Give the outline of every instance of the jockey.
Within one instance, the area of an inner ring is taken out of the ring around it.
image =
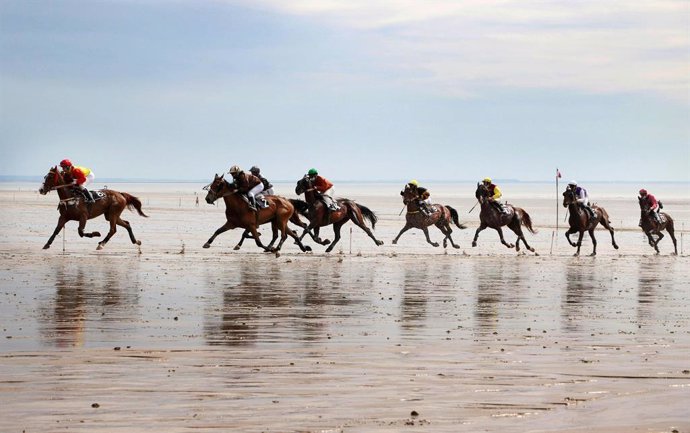
[[[314,188],[321,196],[321,198],[328,209],[329,210],[334,211],[339,209],[338,204],[334,201],[332,197],[334,193],[333,183],[324,177],[320,176],[315,168],[308,169],[307,175],[312,182]]]
[[[250,173],[260,179],[263,185],[263,189],[262,193],[268,195],[272,195],[274,194],[272,185],[265,177],[261,176],[260,172],[260,168],[257,166],[252,166],[250,170]]]
[[[488,198],[489,202],[499,210],[503,215],[508,213],[504,206],[498,201],[502,196],[502,192],[498,186],[492,183],[492,179],[488,177],[485,177],[482,182],[486,188],[489,194]]]
[[[590,218],[591,219],[595,218],[594,210],[590,207],[588,193],[585,189],[577,185],[577,182],[573,180],[568,183],[568,189],[573,191],[575,195],[575,198],[579,206],[580,206],[586,210]]]
[[[232,175],[234,181],[238,191],[239,192],[246,195],[250,209],[257,211],[256,195],[260,193],[263,189],[263,184],[259,178],[249,173],[244,172],[239,166],[233,164],[228,173]]]
[[[63,169],[63,173],[68,174],[73,179],[73,183],[79,188],[84,196],[87,203],[94,203],[95,201],[90,192],[86,187],[88,184],[92,183],[95,178],[93,171],[85,167],[74,166],[69,159],[63,159],[60,163],[61,168]]]
[[[415,188],[418,194],[417,199],[417,203],[421,211],[427,216],[431,215],[433,212],[431,204],[430,196],[430,192],[426,188],[420,187],[418,181],[413,179],[408,183],[408,187],[412,188],[413,187]]]
[[[648,193],[644,188],[639,191],[640,198],[646,203],[649,208],[649,214],[657,224],[661,224],[661,220],[660,218],[659,211],[660,207],[658,202],[654,195]]]

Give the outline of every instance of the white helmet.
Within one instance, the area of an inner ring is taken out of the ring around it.
[[[573,180],[572,180],[567,184],[570,186],[577,186],[577,181]]]

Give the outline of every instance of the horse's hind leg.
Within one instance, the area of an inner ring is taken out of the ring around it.
[[[522,229],[520,225],[522,223],[518,220],[513,220],[509,226],[509,227],[518,237],[515,245],[516,251],[520,251],[519,246],[520,239],[524,243],[525,247],[531,252],[535,252],[534,248],[531,247],[527,242]]]
[[[450,241],[451,245],[456,249],[460,248],[459,245],[455,244],[451,236],[452,232],[452,228],[451,228],[449,223],[445,222],[444,224],[438,225],[437,223],[437,226],[442,232],[445,236],[443,241],[443,245],[445,249],[447,246],[447,242]]]
[[[117,218],[111,217],[109,223],[110,221],[110,229],[108,233],[104,239],[100,242],[98,244],[97,250],[101,250],[110,239],[116,232],[117,231],[116,226],[116,222]]]
[[[87,218],[86,215],[82,215],[79,221],[78,232],[78,233],[81,237],[86,237],[90,238],[95,237],[100,237],[100,233],[97,231],[92,232],[88,233],[84,232],[84,229],[87,222]]]
[[[602,226],[607,229],[610,233],[612,241],[612,244],[615,249],[619,249],[619,247],[616,242],[615,240],[614,233],[614,229],[607,220],[606,218],[602,218],[601,221]]]
[[[426,239],[428,243],[435,247],[438,247],[439,245],[438,243],[434,242],[431,241],[427,227],[423,227],[422,229],[425,235]]]
[[[593,246],[593,252],[589,255],[592,256],[596,256],[596,252],[597,242],[594,234],[594,230],[593,228],[588,230],[589,235],[592,240]]]
[[[372,232],[365,224],[361,214],[358,210],[357,212],[350,210],[348,213],[350,217],[354,224],[361,228],[375,243],[378,246],[382,245],[383,241],[376,239]]]
[[[134,235],[132,230],[131,225],[128,221],[123,220],[119,217],[118,216],[116,224],[121,226],[125,228],[128,232],[130,239],[132,243],[137,245],[141,245],[141,241],[137,240]]]
[[[500,239],[501,243],[507,247],[512,249],[513,248],[516,246],[513,244],[508,243],[505,241],[503,233],[501,227],[498,227],[494,229],[498,232]]]
[[[57,226],[47,242],[43,247],[43,249],[48,249],[51,245],[55,238],[65,225],[67,221],[68,220],[61,215],[58,220]]]

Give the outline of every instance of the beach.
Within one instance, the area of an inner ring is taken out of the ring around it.
[[[590,257],[592,242],[585,235],[580,258],[562,236],[567,224],[555,185],[543,183],[507,183],[501,186],[507,201],[528,211],[538,232],[525,235],[538,254],[505,248],[491,228],[481,232],[477,247],[470,246],[478,223],[473,183],[431,183],[432,202],[455,207],[467,229],[452,228],[459,249],[430,246],[419,229],[406,232],[395,246],[390,243],[406,222],[399,192],[404,183],[336,183],[336,196],[351,198],[373,210],[379,218],[373,234],[385,243],[380,247],[351,222],[343,227],[343,238],[330,255],[308,238],[304,240],[314,251],[302,254],[289,238],[279,255],[261,252],[250,238],[239,251],[232,250],[242,232],[238,229],[220,235],[208,250],[201,246],[225,221],[223,204],[206,205],[202,183],[114,183],[107,186],[139,196],[148,218],[124,212],[142,246],[132,245],[121,227],[104,249],[96,252],[97,239],[79,238],[73,221],[47,251],[41,249],[57,222],[57,195],[39,196],[38,185],[0,183],[4,222],[0,234],[0,315],[2,322],[0,354],[0,430],[9,432],[96,431],[376,432],[585,432],[690,432],[687,404],[690,398],[690,269],[686,243],[690,224],[690,189],[688,184],[661,183],[644,186],[664,202],[664,210],[676,220],[679,256],[674,256],[669,236],[660,243],[661,255],[656,255],[638,226],[637,184],[606,183],[586,185],[594,201],[608,210],[620,250],[613,249],[608,231],[597,228],[597,257]],[[276,192],[295,199],[293,183],[276,183]],[[103,217],[88,222],[86,230],[108,231]],[[442,233],[431,226],[431,239],[440,243]],[[320,234],[332,240],[332,228],[325,227]],[[516,236],[505,228],[506,241],[513,243]]]

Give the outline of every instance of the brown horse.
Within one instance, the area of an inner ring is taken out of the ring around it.
[[[427,227],[434,225],[444,234],[443,245],[445,249],[449,240],[453,248],[459,248],[459,245],[455,244],[451,236],[452,231],[451,222],[454,222],[457,227],[461,229],[467,228],[459,222],[458,212],[453,208],[446,205],[436,204],[432,205],[433,212],[429,215],[424,214],[420,208],[419,202],[420,196],[417,187],[413,185],[407,184],[404,191],[399,192],[403,199],[403,203],[407,206],[406,220],[406,224],[392,242],[395,245],[403,233],[412,228],[420,229],[424,232],[427,242],[433,246],[438,248],[439,244],[430,240],[429,233]]]
[[[531,216],[524,209],[507,204],[504,205],[508,213],[503,214],[493,205],[489,199],[489,192],[486,186],[478,182],[475,195],[481,206],[480,215],[480,225],[477,229],[472,244],[473,248],[477,246],[477,240],[480,232],[488,227],[495,229],[498,233],[502,244],[509,248],[515,247],[516,251],[520,251],[520,241],[522,240],[526,248],[531,252],[535,252],[534,248],[529,246],[524,236],[521,225],[525,226],[532,234],[536,233],[532,226]],[[501,226],[508,226],[518,237],[515,245],[505,242]]]
[[[675,236],[674,222],[670,215],[664,212],[660,212],[659,215],[661,222],[660,224],[656,222],[650,214],[650,209],[648,203],[642,197],[638,197],[641,213],[640,226],[648,238],[650,246],[654,248],[657,254],[659,254],[658,244],[663,237],[662,231],[666,230],[672,239],[674,246],[674,255],[677,255],[677,244]],[[653,235],[657,235],[656,241],[653,236]]]
[[[568,208],[570,229],[565,234],[566,238],[572,247],[578,247],[575,256],[579,256],[583,236],[585,231],[588,232],[593,243],[593,251],[590,255],[595,257],[596,253],[597,242],[594,234],[594,230],[599,223],[610,232],[612,243],[615,249],[619,248],[615,241],[614,230],[610,223],[609,216],[604,208],[596,205],[590,206],[594,212],[594,218],[590,220],[588,213],[578,204],[574,191],[567,188],[564,194],[563,206]],[[570,239],[569,235],[580,232],[577,243],[573,243]]]
[[[129,194],[106,189],[101,190],[103,197],[90,204],[86,204],[83,197],[73,189],[71,181],[59,171],[57,167],[52,167],[44,178],[43,184],[39,191],[43,196],[52,190],[57,190],[60,201],[58,207],[60,215],[56,228],[42,249],[48,249],[57,235],[67,222],[73,220],[79,221],[78,232],[81,237],[101,237],[99,232],[84,233],[84,230],[87,220],[103,215],[110,224],[109,234],[98,245],[97,249],[101,250],[116,232],[116,224],[123,227],[128,231],[132,244],[142,245],[140,241],[135,238],[130,223],[119,218],[125,208],[135,209],[140,216],[147,217],[142,211],[140,199]],[[92,194],[96,197],[102,194]]]
[[[209,248],[211,244],[218,235],[228,230],[238,227],[249,230],[258,246],[268,252],[275,252],[279,251],[288,235],[292,236],[302,251],[310,251],[310,247],[305,247],[295,233],[287,226],[288,220],[292,217],[295,208],[288,200],[282,197],[273,195],[264,196],[268,203],[268,207],[255,211],[251,210],[247,202],[238,191],[236,185],[225,180],[223,175],[219,176],[216,174],[213,181],[208,187],[208,192],[205,199],[207,203],[212,204],[219,198],[223,198],[226,205],[226,223],[214,232],[210,239],[204,244],[203,248]],[[259,237],[258,226],[270,222],[272,226],[274,238],[268,246],[264,246]],[[278,229],[281,233],[281,239],[277,247],[273,248],[273,243],[276,238]]]
[[[318,237],[318,228],[332,224],[335,238],[325,252],[330,252],[341,238],[340,230],[343,225],[350,220],[364,231],[379,246],[383,244],[383,241],[377,240],[371,231],[364,223],[365,218],[369,220],[374,228],[378,219],[374,212],[365,206],[348,199],[343,198],[334,200],[339,209],[329,211],[321,199],[312,184],[312,180],[308,176],[304,176],[301,180],[298,181],[295,190],[297,195],[304,194],[308,207],[297,208],[301,214],[309,219],[310,223],[300,237],[300,240],[307,234],[308,230],[314,229],[314,234]],[[321,244],[325,244],[329,241],[323,241],[315,240]]]

